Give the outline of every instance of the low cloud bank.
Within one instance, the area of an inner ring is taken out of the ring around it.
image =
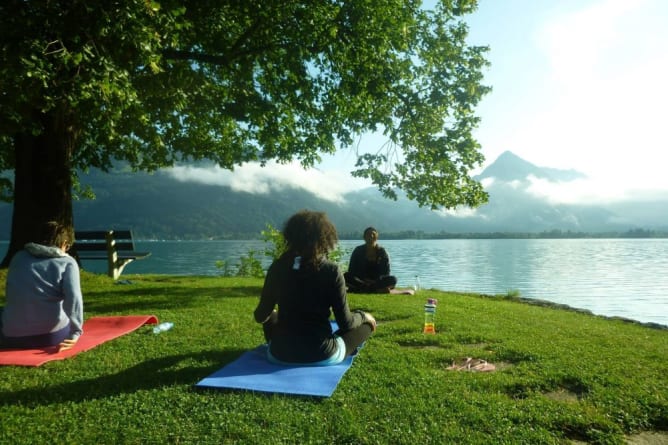
[[[567,182],[552,182],[545,179],[529,176],[527,180],[529,185],[526,190],[531,195],[546,200],[552,204],[610,204],[624,202],[640,202],[663,201],[668,200],[668,191],[659,187],[648,186],[644,188],[630,188],[625,182],[623,177],[616,180],[607,180],[591,178],[579,179]]]
[[[273,191],[279,191],[287,188],[302,189],[312,193],[322,199],[333,202],[340,203],[345,201],[344,196],[347,192],[364,187],[363,182],[350,177],[349,172],[334,170],[305,169],[297,163],[283,164],[272,162],[263,167],[258,163],[248,163],[229,171],[216,166],[199,167],[191,166],[178,166],[165,170],[167,174],[180,181],[201,183],[211,185],[227,186],[234,190],[254,194],[267,194]]]

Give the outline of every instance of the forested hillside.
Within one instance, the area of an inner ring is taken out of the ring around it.
[[[120,168],[112,173],[93,172],[82,176],[82,183],[92,186],[97,196],[95,200],[81,199],[73,203],[76,229],[131,228],[141,239],[224,239],[257,238],[268,223],[279,229],[287,217],[299,209],[326,210],[342,237],[358,239],[366,226],[374,225],[382,234],[410,236],[424,234],[503,234],[514,233],[529,234],[547,234],[618,233],[647,234],[655,230],[666,232],[668,228],[668,204],[662,201],[650,202],[626,202],[604,205],[555,204],[531,193],[528,177],[536,177],[557,183],[580,179],[583,175],[575,171],[538,167],[506,151],[476,178],[487,183],[486,190],[490,196],[489,203],[475,210],[457,214],[421,208],[401,195],[398,201],[384,199],[375,187],[347,193],[343,202],[334,202],[322,199],[302,188],[282,186],[264,193],[238,192],[227,186],[179,181],[165,171],[152,174],[131,172]],[[9,239],[11,205],[2,203],[0,207],[0,239]]]

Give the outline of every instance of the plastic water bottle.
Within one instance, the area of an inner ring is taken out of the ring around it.
[[[154,334],[158,334],[162,332],[170,330],[174,325],[174,323],[170,322],[163,322],[153,328],[153,332]]]
[[[419,291],[421,287],[419,275],[415,275],[415,280],[414,285],[413,287],[415,292],[417,292]]]
[[[430,298],[424,306],[425,316],[424,326],[423,331],[424,334],[435,334],[435,318],[436,306],[437,300]]]

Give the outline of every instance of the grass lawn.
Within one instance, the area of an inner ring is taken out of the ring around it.
[[[349,295],[350,306],[372,312],[379,321],[378,329],[359,354],[330,399],[321,399],[235,391],[195,390],[192,385],[263,341],[261,329],[251,318],[263,281],[247,278],[124,275],[132,284],[115,284],[106,276],[82,273],[86,317],[115,314],[153,314],[176,325],[171,330],[155,336],[148,326],[70,359],[48,363],[38,368],[0,367],[0,442],[16,444],[144,444],[286,444],[309,443],[336,444],[478,444],[622,443],[640,437],[651,437],[659,443],[668,437],[668,331],[571,311],[521,303],[517,299],[422,291],[416,296]],[[445,368],[464,356],[484,359],[498,367],[495,372],[481,373],[450,371]],[[427,297],[437,298],[436,335],[422,335],[423,305]],[[4,289],[5,271],[0,271],[0,289]]]

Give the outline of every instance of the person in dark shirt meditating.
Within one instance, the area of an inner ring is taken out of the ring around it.
[[[376,321],[371,314],[360,311],[350,311],[347,301],[345,280],[337,265],[327,259],[327,254],[336,247],[338,240],[337,231],[325,213],[303,210],[290,217],[286,223],[283,232],[287,247],[286,252],[269,267],[262,291],[259,303],[254,312],[254,319],[262,325],[265,338],[269,344],[268,353],[269,360],[276,363],[295,363],[313,365],[333,365],[341,362],[359,346],[370,337],[376,326]],[[332,311],[339,328],[333,333],[329,318]]]
[[[377,243],[378,237],[378,231],[373,227],[367,227],[364,232],[364,236],[365,244],[355,247],[351,256],[348,270],[344,275],[349,292],[372,293],[389,293],[396,285],[398,279],[390,274],[390,260],[387,251]]]

